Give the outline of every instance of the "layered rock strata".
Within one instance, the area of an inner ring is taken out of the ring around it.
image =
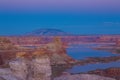
[[[4,73],[3,75],[1,71],[0,73],[0,77],[1,77],[6,80],[51,80],[52,71],[51,70],[50,61],[48,57],[43,57],[39,58],[41,57],[37,58],[37,57],[31,60],[29,60],[22,58],[16,59],[13,61],[12,61],[9,63],[10,67],[10,73],[4,71]],[[9,79],[7,78],[9,75]]]

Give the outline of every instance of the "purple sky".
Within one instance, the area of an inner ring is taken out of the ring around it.
[[[120,34],[120,0],[0,0],[0,35],[17,34],[19,34],[41,28],[54,28],[63,30],[69,32],[79,34]]]
[[[71,11],[84,12],[88,11],[86,12],[99,12],[97,13],[102,12],[120,12],[120,0],[0,0],[0,11],[10,11],[8,10],[13,11],[40,11],[38,12],[42,11],[40,12],[47,11]]]

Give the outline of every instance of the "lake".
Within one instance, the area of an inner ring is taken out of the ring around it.
[[[83,45],[73,45],[69,48],[67,48],[67,51],[68,55],[75,59],[80,60],[86,59],[88,57],[103,57],[116,56],[120,56],[120,55],[116,54],[114,54],[110,52],[103,50],[95,50],[90,47],[93,47],[98,46],[94,44],[93,46],[93,44],[91,45],[86,44],[88,45],[81,44]],[[92,64],[80,65],[76,65],[69,69],[66,69],[65,72],[74,73],[83,73],[94,70],[99,69],[104,69],[112,67],[120,67],[120,61],[115,61],[117,62],[102,63]]]
[[[71,45],[69,49],[68,47],[67,50],[68,55],[75,59],[84,59],[88,57],[105,57],[112,56],[116,56],[119,54],[114,54],[110,52],[103,50],[95,50],[91,48],[95,47],[99,45],[93,44],[82,44],[80,45]],[[71,48],[71,46],[72,46],[72,47]]]

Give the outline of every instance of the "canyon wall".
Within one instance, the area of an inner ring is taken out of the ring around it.
[[[120,35],[87,35],[83,36],[85,35],[81,36],[77,35],[78,36],[59,36],[62,40],[64,44],[73,44],[88,43],[115,43],[119,40],[117,39],[120,39]],[[9,37],[6,37],[10,39],[10,41],[16,45],[27,46],[39,46],[41,44],[46,44],[52,41],[55,36],[13,36]]]
[[[5,69],[1,70],[0,71],[0,77],[4,78],[6,80],[51,80],[52,71],[51,70],[50,61],[48,57],[47,56],[43,56],[41,57],[37,57],[30,60],[23,58],[17,58],[14,60],[10,61],[9,66],[10,66],[9,70],[9,74],[7,69],[5,72]]]

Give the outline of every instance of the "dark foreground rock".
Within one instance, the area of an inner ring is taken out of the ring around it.
[[[54,79],[55,80],[114,80],[116,79],[105,77],[100,76],[96,75],[84,74],[78,74],[74,75],[64,75]]]
[[[76,62],[76,64],[85,65],[85,64],[89,64],[92,63],[90,64],[95,63],[106,63],[115,61],[119,61],[120,60],[120,56],[111,56],[109,57],[89,57],[84,60],[80,60]]]
[[[88,73],[93,74],[95,74],[108,77],[115,78],[116,80],[120,80],[120,68],[109,68],[107,69],[101,70],[101,69],[93,71],[88,72]]]

